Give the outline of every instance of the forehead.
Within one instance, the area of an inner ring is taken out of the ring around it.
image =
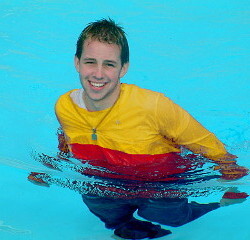
[[[111,59],[116,60],[120,59],[121,51],[121,49],[119,45],[115,44],[111,44],[94,39],[89,38],[85,40],[83,46],[83,51],[82,53],[84,57],[100,58],[107,59]]]

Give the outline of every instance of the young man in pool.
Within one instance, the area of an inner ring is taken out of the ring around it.
[[[179,154],[182,146],[195,153],[210,159],[217,163],[223,175],[227,178],[236,179],[246,174],[246,169],[237,165],[235,161],[236,156],[228,153],[221,142],[198,122],[187,112],[160,93],[144,89],[134,85],[121,84],[120,79],[128,72],[129,62],[129,49],[126,37],[123,29],[112,21],[103,19],[90,24],[84,29],[78,39],[75,57],[75,67],[79,75],[82,88],[70,91],[60,97],[56,104],[56,114],[65,135],[67,145],[74,157],[92,165],[106,168],[108,172],[95,170],[86,173],[105,177],[152,181],[162,181],[167,180],[169,175],[180,172],[181,158]],[[204,204],[188,203],[187,198],[121,200],[84,195],[83,200],[90,210],[104,222],[107,228],[115,229],[115,234],[121,237],[129,239],[154,238],[169,234],[170,231],[162,229],[159,225],[137,220],[132,215],[137,209],[139,215],[148,220],[171,226],[179,226],[189,222],[219,207],[219,203]]]

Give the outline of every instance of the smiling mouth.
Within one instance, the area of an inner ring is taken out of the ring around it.
[[[108,83],[98,83],[89,81],[90,85],[97,88],[100,88],[106,85]]]

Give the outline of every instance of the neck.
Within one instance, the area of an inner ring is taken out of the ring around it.
[[[114,94],[108,98],[107,99],[103,99],[97,100],[90,99],[86,93],[85,91],[83,94],[83,99],[86,106],[87,110],[92,112],[93,111],[99,111],[104,110],[111,107],[115,104],[119,97],[120,93],[120,89],[119,90],[116,94]]]

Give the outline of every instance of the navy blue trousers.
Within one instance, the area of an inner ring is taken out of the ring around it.
[[[107,228],[113,229],[118,227],[124,223],[132,219],[135,210],[139,216],[149,221],[156,222],[160,224],[176,227],[180,226],[196,219],[207,213],[220,207],[219,203],[215,203],[201,204],[194,202],[189,203],[187,198],[173,198],[151,199],[142,198],[132,199],[118,199],[98,197],[86,195],[82,195],[83,200],[91,212],[102,220]]]

